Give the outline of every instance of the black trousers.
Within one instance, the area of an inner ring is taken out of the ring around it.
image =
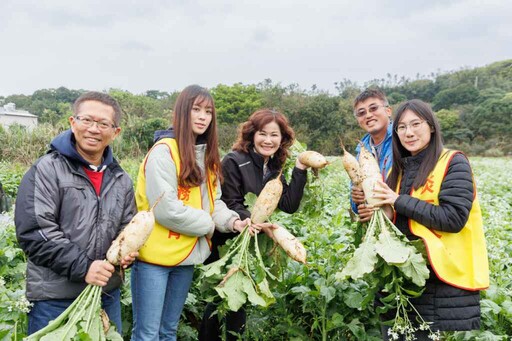
[[[216,309],[216,305],[210,302],[206,307],[200,327],[198,341],[218,341],[222,340],[221,329],[221,323],[225,323],[226,339],[228,341],[233,341],[238,340],[244,333],[246,321],[246,311],[242,307],[236,312],[228,312],[222,321],[219,320],[219,316],[216,314],[212,316]]]
[[[231,341],[239,340],[239,337],[244,333],[246,321],[246,313],[242,306],[237,312],[228,312],[223,320],[219,320],[218,314],[212,315],[216,310],[217,306],[210,302],[206,307],[204,312],[199,331],[199,341],[218,341],[222,340],[221,329],[222,331],[221,324],[225,322],[226,340]],[[219,259],[218,247],[224,245],[228,239],[236,238],[239,234],[235,233],[214,233],[212,240],[212,253],[204,264],[209,264]]]

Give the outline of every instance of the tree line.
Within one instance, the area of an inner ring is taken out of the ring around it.
[[[378,87],[387,94],[390,104],[394,109],[400,103],[408,99],[419,98],[431,104],[440,122],[446,146],[462,150],[470,155],[502,156],[512,154],[510,142],[512,127],[512,58],[485,66],[423,76],[418,75],[413,79],[388,74],[386,78],[376,79],[360,84],[345,79],[335,83],[336,93],[319,90],[315,85],[310,89],[303,89],[297,84],[284,85],[267,79],[257,84],[236,83],[231,86],[220,84],[210,89],[215,101],[218,118],[220,147],[225,151],[229,150],[236,135],[236,127],[256,110],[265,107],[282,111],[289,118],[299,141],[307,144],[309,148],[327,155],[336,155],[340,153],[339,141],[340,137],[347,146],[354,147],[363,132],[358,126],[353,114],[352,102],[359,92],[368,87]],[[141,94],[135,94],[119,89],[110,89],[108,93],[118,100],[124,112],[122,138],[115,146],[118,157],[142,157],[151,145],[154,131],[170,126],[173,105],[179,92],[149,90]],[[0,104],[14,102],[18,108],[27,110],[39,117],[40,127],[32,133],[40,136],[32,136],[28,144],[43,143],[36,149],[39,154],[44,151],[52,133],[68,128],[67,118],[71,115],[71,104],[85,89],[74,90],[61,87],[56,89],[43,89],[35,91],[32,95],[11,95],[0,98]],[[4,149],[12,147],[16,139],[22,142],[25,137],[11,134],[28,135],[19,126],[7,130],[0,128],[0,140]],[[12,156],[4,150],[0,155],[1,159],[19,156],[15,151]]]

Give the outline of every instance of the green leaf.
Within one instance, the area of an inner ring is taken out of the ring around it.
[[[8,329],[6,330],[0,330],[0,340],[1,340],[9,334],[10,330]]]
[[[410,250],[407,245],[401,241],[389,231],[386,227],[382,227],[381,231],[378,237],[378,240],[375,245],[376,252],[389,264],[402,264],[407,261],[410,254]]]
[[[7,258],[9,262],[13,260],[16,256],[16,249],[10,248],[11,249],[6,249],[4,253],[6,258]]]
[[[512,301],[509,299],[508,299],[502,303],[502,308],[505,313],[506,311],[506,315],[508,315],[510,320],[510,317],[512,317]]]
[[[341,327],[344,324],[342,315],[336,312],[336,313],[333,314],[330,320],[329,322],[328,320],[328,330],[330,330]]]
[[[221,258],[214,262],[207,265],[201,267],[202,271],[202,277],[204,278],[219,276],[223,276],[225,273],[226,264],[230,261],[235,262],[237,261],[237,257],[239,257],[240,253],[245,251],[245,249],[242,250],[243,247],[249,245],[244,245],[244,240],[249,237],[248,235],[249,233],[247,228],[235,238],[229,247],[228,251]]]
[[[42,341],[66,340],[72,340],[72,336],[76,335],[78,333],[78,329],[75,325],[71,326],[63,325],[62,326],[42,336],[39,340]]]
[[[354,253],[353,257],[348,261],[346,266],[341,272],[336,274],[336,279],[341,280],[345,278],[350,277],[355,280],[361,278],[365,275],[373,271],[376,264],[378,260],[377,255],[375,248],[376,239],[372,236],[368,236],[363,243],[361,243]]]
[[[267,301],[272,303],[276,300],[275,299],[269,287],[269,284],[267,280],[266,279],[257,284],[258,292],[262,294],[266,297],[266,299]]]
[[[364,326],[365,325],[358,320],[360,319],[354,318],[347,326],[353,334],[353,335],[357,337],[358,341],[366,338],[366,334]]]
[[[111,326],[107,332],[106,336],[106,340],[111,341],[123,341],[123,337],[116,331],[115,326],[112,326],[111,324]]]
[[[82,330],[83,331],[78,332],[72,339],[74,341],[92,341],[101,340],[98,338],[94,338],[94,339],[87,333]]]
[[[397,265],[403,274],[412,281],[416,285],[421,287],[425,286],[426,281],[429,277],[429,271],[426,265],[425,259],[419,253],[415,252],[410,255],[408,260],[402,265]],[[409,246],[411,249],[411,251],[415,251],[414,246]]]
[[[424,288],[420,289],[422,290],[417,290],[419,291],[403,288],[402,287],[403,292],[407,293],[410,297],[420,297],[424,290]]]
[[[302,286],[297,286],[290,289],[291,292],[294,293],[306,295],[308,295],[311,290],[309,287],[301,285]]]
[[[247,209],[251,212],[254,205],[256,201],[257,197],[257,195],[253,193],[249,192],[245,195],[244,199],[244,203],[247,207]]]
[[[260,296],[256,291],[251,281],[247,281],[243,283],[243,288],[246,294],[248,299],[252,304],[257,305],[264,307],[266,307],[275,301],[274,297]]]
[[[501,312],[501,308],[499,305],[492,301],[487,299],[485,299],[481,301],[481,306],[482,314],[486,314],[490,312],[497,315]]]
[[[253,239],[254,243],[254,247],[256,258],[258,263],[256,266],[257,270],[256,276],[254,279],[257,283],[261,282],[261,278],[257,276],[260,275],[264,280],[266,275],[268,275],[271,280],[276,280],[277,278],[269,271],[265,265],[262,257],[261,254],[259,244],[260,246],[260,240],[265,239],[269,239],[270,241],[270,238],[266,238],[264,235],[262,239],[261,236],[258,240],[258,234],[255,234],[254,238]]]
[[[242,271],[238,271],[234,274],[228,278],[223,287],[216,286],[215,289],[221,298],[225,299],[227,303],[228,308],[233,311],[237,311],[244,305],[247,300],[247,296],[244,289],[248,281],[251,286],[250,279],[245,276]]]
[[[351,308],[360,310],[361,309],[364,298],[361,293],[354,291],[347,292],[349,293],[343,295],[344,299],[344,302],[347,306]]]
[[[325,302],[327,303],[331,301],[336,295],[336,291],[335,288],[328,286],[322,286],[320,289],[320,294],[325,298]]]
[[[396,297],[396,292],[393,292],[388,295],[382,298],[380,298],[380,301],[386,303],[390,303],[394,301]]]

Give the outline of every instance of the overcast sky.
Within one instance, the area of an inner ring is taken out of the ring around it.
[[[376,78],[383,78],[388,73],[409,77],[484,65],[497,61],[512,58],[512,0],[391,0],[375,1],[277,0],[239,1],[161,0],[120,1],[48,0],[42,1],[0,0],[0,95],[29,94],[38,89],[64,86],[71,89],[106,90],[117,87],[137,94],[152,89],[174,91],[194,83],[209,87],[232,83],[255,84],[269,78],[284,85],[296,83],[306,90],[316,83],[318,88],[334,92],[334,82],[347,79],[360,83]]]

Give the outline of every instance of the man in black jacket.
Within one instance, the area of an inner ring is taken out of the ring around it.
[[[48,153],[36,161],[24,176],[20,185],[16,202],[15,217],[16,232],[20,246],[28,256],[26,286],[27,299],[34,305],[29,314],[29,335],[44,327],[64,311],[88,284],[103,286],[105,294],[102,298],[102,304],[109,317],[116,325],[117,329],[121,331],[120,290],[121,278],[112,265],[104,260],[110,244],[120,231],[131,219],[136,211],[132,181],[113,157],[109,144],[120,134],[121,110],[117,102],[107,94],[89,91],[78,98],[73,107],[73,115],[69,119],[71,128],[55,138]],[[134,253],[122,260],[122,266],[127,267],[138,254]]]

